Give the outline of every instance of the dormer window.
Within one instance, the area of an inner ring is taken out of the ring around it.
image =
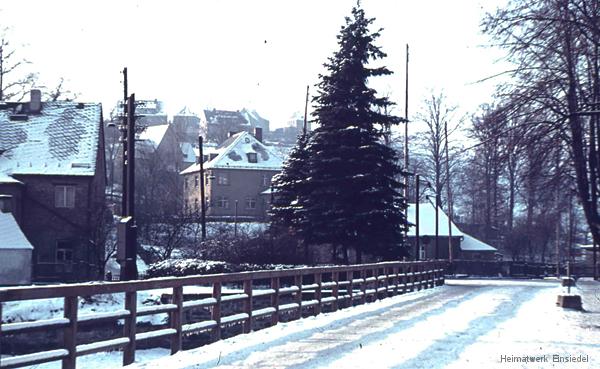
[[[248,161],[250,163],[257,163],[257,154],[255,153],[247,153]]]

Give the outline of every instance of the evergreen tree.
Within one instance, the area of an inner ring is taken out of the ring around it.
[[[385,67],[368,68],[367,62],[387,56],[373,43],[381,30],[371,33],[368,28],[374,19],[367,18],[359,5],[352,10],[352,18],[348,17],[337,38],[340,49],[325,64],[328,74],[319,76],[318,94],[313,100],[316,109],[313,114],[320,125],[313,133],[307,145],[308,156],[308,172],[303,182],[303,190],[307,194],[301,208],[295,211],[304,239],[311,244],[333,244],[334,256],[341,250],[346,263],[348,259],[347,251],[350,246],[358,252],[359,262],[361,253],[366,252],[386,258],[397,258],[405,254],[403,234],[405,226],[405,199],[401,196],[402,184],[396,179],[401,172],[396,152],[381,142],[381,130],[376,127],[401,123],[400,118],[381,113],[391,103],[386,97],[377,97],[375,90],[367,86],[368,77],[386,75],[393,73]]]
[[[302,186],[303,182],[306,177],[306,165],[308,157],[306,150],[306,145],[308,141],[308,134],[303,132],[298,138],[295,146],[290,152],[287,159],[283,164],[281,173],[274,176],[272,180],[272,189],[274,193],[273,201],[270,212],[271,218],[271,228],[277,228],[281,231],[296,233],[298,232],[299,216],[298,211],[301,207],[303,202],[302,197]]]

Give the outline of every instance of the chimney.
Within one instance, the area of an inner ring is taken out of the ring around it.
[[[254,135],[257,140],[262,143],[263,141],[263,129],[260,127],[255,127],[255,131]]]
[[[29,106],[29,111],[32,113],[39,113],[41,110],[41,91],[37,89],[32,89],[30,93],[31,100]]]

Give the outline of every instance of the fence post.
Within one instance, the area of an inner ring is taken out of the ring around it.
[[[302,274],[301,274],[294,276],[294,282],[298,289],[295,299],[295,301],[298,305],[297,315],[297,319],[301,319],[302,317],[302,288],[303,278]]]
[[[361,269],[360,271],[360,275],[362,280],[360,289],[362,294],[361,297],[361,304],[365,304],[367,300],[366,297],[367,297],[366,294],[367,285],[366,278],[367,272],[366,274],[366,269]]]
[[[182,349],[182,329],[183,295],[183,286],[177,286],[173,288],[173,303],[177,306],[176,310],[171,312],[170,317],[171,328],[175,329],[177,333],[171,338],[171,354],[174,354]]]
[[[322,276],[320,272],[316,272],[314,276],[314,283],[318,285],[317,286],[315,290],[315,299],[317,300],[317,304],[315,306],[314,310],[314,314],[315,316],[321,313],[322,307],[321,303],[322,299]]]
[[[253,293],[252,289],[253,279],[244,280],[244,293],[248,296],[245,300],[244,305],[244,311],[248,316],[247,320],[243,323],[243,333],[250,333],[252,330],[253,319],[252,315],[253,307]]]
[[[77,333],[78,305],[78,296],[66,296],[64,299],[64,317],[69,319],[69,325],[64,328],[64,343],[65,349],[69,352],[68,356],[62,359],[62,369],[76,369],[76,349],[77,341],[76,337]]]
[[[397,265],[393,267],[394,279],[394,286],[393,295],[395,295],[399,294],[399,288],[400,282],[399,269],[400,269],[398,265]]]
[[[137,306],[137,291],[131,292],[125,292],[125,309],[129,311],[130,313],[128,317],[124,319],[124,337],[129,338],[129,343],[124,347],[123,352],[123,366],[129,365],[135,361],[136,340],[135,339],[136,334]]]
[[[211,315],[211,319],[215,321],[216,325],[213,330],[213,341],[217,341],[221,339],[221,297],[222,291],[221,286],[221,282],[214,282],[213,287],[213,297],[216,301],[215,305],[213,306]]]
[[[271,305],[275,308],[275,312],[271,315],[271,325],[275,325],[278,323],[279,319],[279,295],[280,281],[279,277],[274,277],[272,278],[271,279],[271,288],[275,291],[273,295],[271,295]]]
[[[335,284],[332,288],[332,295],[335,299],[333,302],[332,307],[332,311],[337,311],[338,309],[338,301],[339,293],[338,295],[339,288],[338,284],[339,280],[339,275],[337,271],[336,272],[332,272],[332,280]]]
[[[353,305],[353,279],[354,275],[353,271],[347,271],[346,274],[346,278],[348,282],[349,282],[347,286],[348,302],[345,307],[352,307]]]
[[[393,295],[393,294],[394,293],[389,291],[390,283],[390,275],[389,270],[391,269],[387,266],[385,267],[384,268],[384,273],[386,278],[385,281],[385,286],[386,290],[385,293],[385,298],[389,297]]]

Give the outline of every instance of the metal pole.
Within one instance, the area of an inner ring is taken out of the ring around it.
[[[435,194],[435,220],[436,224],[435,233],[435,259],[439,259],[439,196],[437,192]]]
[[[420,244],[420,232],[419,225],[420,221],[419,216],[419,204],[420,200],[419,196],[420,188],[420,175],[416,173],[416,179],[415,188],[416,192],[415,199],[416,197],[415,206],[415,219],[416,223],[415,228],[416,241],[415,256],[415,260],[417,261],[419,260]]]
[[[201,234],[202,240],[206,240],[206,214],[205,191],[205,179],[203,163],[203,137],[199,134],[199,154],[200,176],[200,186],[201,208]]]
[[[448,260],[451,264],[453,260],[452,239],[452,210],[451,195],[450,182],[449,159],[448,137],[447,126],[447,120],[444,125],[445,137],[445,145],[446,167],[447,194],[448,198],[447,200],[448,204],[448,250],[449,254],[448,255]]]

